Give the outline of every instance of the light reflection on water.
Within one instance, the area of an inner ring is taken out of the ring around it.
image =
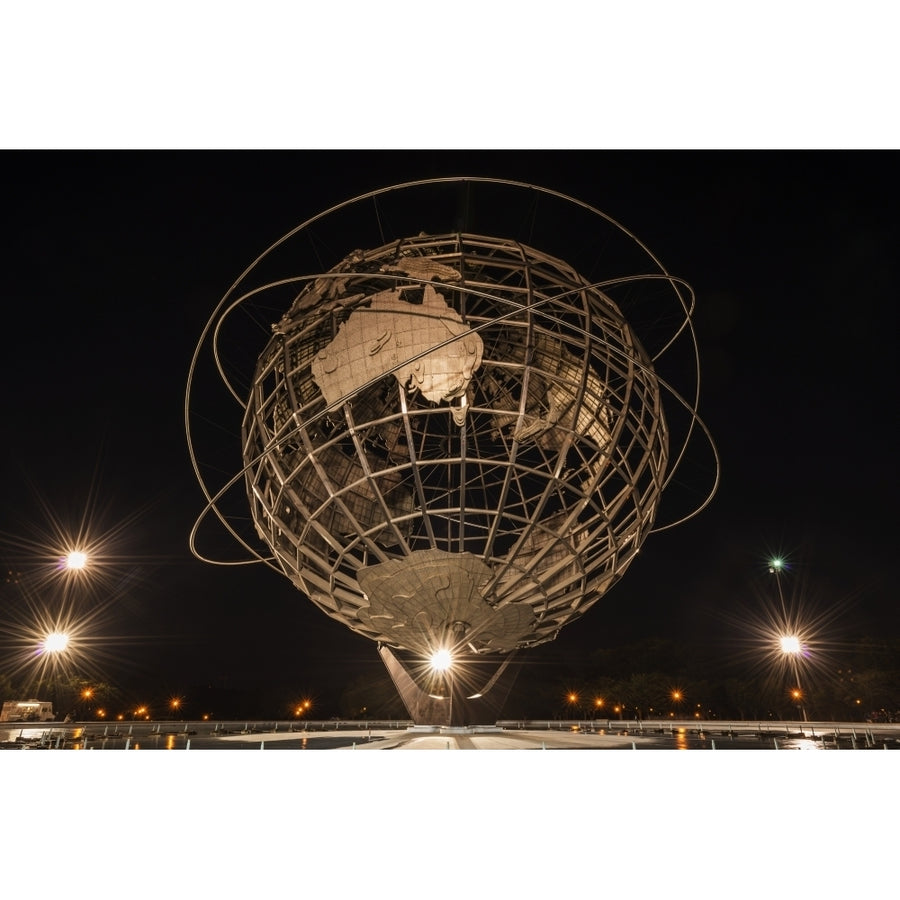
[[[689,748],[686,730],[683,728],[679,728],[675,734],[675,749],[682,750],[688,750]]]
[[[782,749],[807,750],[820,750],[824,749],[823,743],[812,739],[788,739],[783,742]]]

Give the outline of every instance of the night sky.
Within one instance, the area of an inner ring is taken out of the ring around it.
[[[4,151],[4,300],[0,562],[28,585],[47,564],[35,556],[55,520],[72,530],[84,518],[109,541],[102,580],[91,591],[102,674],[136,696],[142,691],[188,695],[214,688],[314,694],[326,710],[354,676],[383,672],[373,644],[320,613],[286,579],[263,567],[220,568],[197,561],[188,551],[188,534],[204,503],[189,462],[183,426],[183,401],[191,356],[208,317],[234,280],[259,253],[308,216],[354,195],[402,181],[445,175],[491,176],[526,181],[563,192],[597,207],[633,231],[673,274],[688,280],[698,296],[695,318],[701,357],[700,415],[711,430],[721,459],[721,485],[711,505],[687,525],[650,537],[620,583],[556,641],[530,652],[547,666],[571,666],[595,650],[655,636],[727,645],[729,610],[757,602],[770,554],[788,558],[790,590],[803,590],[815,606],[841,606],[840,637],[900,634],[894,586],[896,475],[897,196],[894,153],[867,151],[395,151],[195,151]],[[205,543],[229,556],[230,542],[211,525]],[[223,422],[223,448],[240,430],[237,408]],[[32,591],[51,609],[57,589],[51,581]],[[21,588],[4,586],[4,613],[20,601]]]

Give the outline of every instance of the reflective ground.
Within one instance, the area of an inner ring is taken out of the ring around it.
[[[502,727],[460,729],[411,727],[407,722],[322,722],[299,724],[290,722],[129,722],[112,724],[0,723],[0,749],[151,750],[316,750],[345,749],[607,749],[630,750],[900,750],[900,724],[768,722],[604,723],[527,722],[503,723]]]

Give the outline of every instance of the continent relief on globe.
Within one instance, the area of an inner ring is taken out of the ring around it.
[[[400,290],[390,290],[373,294],[367,306],[358,307],[340,327],[334,339],[318,353],[311,366],[312,376],[329,405],[351,395],[371,381],[392,371],[403,388],[419,392],[431,402],[449,401],[464,395],[474,372],[482,363],[483,345],[481,337],[470,329],[430,284],[425,284],[422,304],[412,304],[402,299]]]

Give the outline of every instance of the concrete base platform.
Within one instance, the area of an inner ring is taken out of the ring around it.
[[[373,733],[370,740],[356,744],[352,749],[361,750],[406,749],[449,749],[453,750],[470,749],[531,749],[535,750],[564,749],[632,749],[643,744],[648,746],[654,743],[653,738],[636,735],[606,735],[575,732],[514,731],[497,728],[442,728],[429,731],[421,727],[413,727],[402,733],[394,732]]]

